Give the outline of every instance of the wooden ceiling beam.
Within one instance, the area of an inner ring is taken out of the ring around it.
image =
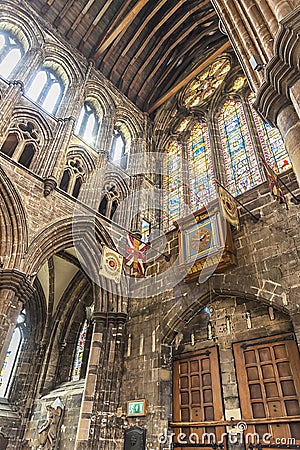
[[[133,21],[135,17],[140,11],[150,0],[139,0],[137,3],[127,15],[121,23],[116,27],[114,31],[104,37],[101,41],[102,42],[96,49],[93,58],[96,62],[101,55],[110,45],[121,32],[125,32],[127,29],[129,24]]]
[[[154,9],[147,16],[143,22],[142,27],[138,28],[130,39],[128,39],[128,42],[123,49],[120,55],[115,61],[110,71],[110,73],[114,73],[115,67],[118,63],[119,58],[124,58],[136,41],[140,36],[142,31],[150,21],[162,7],[165,3],[169,1],[170,0],[161,0],[158,5],[156,5]],[[120,33],[119,36],[115,39],[114,44],[108,51],[106,55],[106,58],[110,59],[110,54],[115,51],[114,50],[120,40],[122,36]],[[126,71],[127,65],[123,69],[122,74]],[[122,75],[118,78],[122,78]]]
[[[151,73],[147,78],[143,84],[141,88],[141,90],[143,89],[144,85],[150,81],[165,62],[167,58],[169,58],[170,53],[178,46],[179,46],[182,41],[189,36],[194,29],[198,27],[201,23],[205,22],[211,18],[214,18],[216,15],[215,11],[214,11],[209,14],[196,22],[189,27],[168,49],[160,59],[151,72]],[[179,58],[183,56],[182,52],[181,55],[178,55],[177,60],[174,60],[173,66],[177,64]],[[188,46],[188,42],[186,46],[187,48]]]
[[[104,5],[102,9],[99,12],[86,32],[82,38],[80,44],[81,45],[88,40],[89,37],[92,33],[99,22],[106,12],[113,1],[114,0],[107,0]]]
[[[149,114],[156,110],[160,106],[166,101],[170,98],[204,69],[218,56],[224,52],[231,45],[229,41],[225,42],[220,48],[211,55],[196,68],[181,81],[171,89],[158,100],[154,104],[148,111]]]
[[[194,13],[196,13],[199,9],[199,5],[197,5],[197,6],[187,12],[182,16],[181,16],[179,20],[174,23],[172,27],[167,31],[169,32],[164,33],[160,41],[160,45],[155,45],[147,58],[139,69],[135,76],[131,81],[130,86],[131,86],[128,91],[128,96],[130,97],[132,86],[134,86],[136,78],[144,71],[146,67],[149,63],[154,57],[157,53],[159,50],[160,52],[163,47],[163,43],[168,40],[173,33]],[[137,53],[140,54],[140,52],[141,48],[145,49],[143,45],[141,47]],[[134,61],[136,58],[136,54],[133,59]]]
[[[165,23],[182,5],[186,0],[180,0],[162,19],[152,30],[147,36],[143,43],[139,48],[139,49],[133,57],[131,61],[129,63],[124,69],[120,78],[122,78],[122,86],[126,86],[125,85],[124,83],[127,71],[131,68],[133,64],[137,59],[143,52],[155,34]],[[133,43],[129,42],[126,47],[127,52]],[[138,36],[137,32],[135,37],[135,41]],[[123,56],[125,53],[125,48],[122,54]]]

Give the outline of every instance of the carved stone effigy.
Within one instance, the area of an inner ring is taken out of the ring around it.
[[[50,405],[46,405],[47,413],[47,417],[45,421],[38,430],[39,438],[39,444],[38,450],[52,450],[57,448],[56,446],[62,422],[62,418],[63,414],[64,406],[60,399],[58,398]]]

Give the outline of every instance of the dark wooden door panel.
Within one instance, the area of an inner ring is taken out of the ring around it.
[[[255,418],[258,425],[250,425],[247,429],[247,433],[258,433],[261,439],[266,432],[270,435],[271,444],[291,443],[300,444],[300,408],[299,404],[300,392],[300,364],[298,347],[292,335],[282,335],[266,339],[234,344],[234,351],[239,389],[239,393],[243,419],[247,424],[247,418],[252,423]]]
[[[193,353],[186,353],[175,358],[173,367],[174,371],[173,384],[173,418],[174,422],[186,422],[186,424],[174,429],[175,435],[175,442],[178,442],[178,437],[180,433],[184,434],[187,443],[196,442],[213,444],[213,435],[216,442],[221,441],[224,427],[214,426],[213,422],[219,421],[223,420],[223,411],[219,370],[218,352],[216,346],[205,351],[200,351]],[[192,424],[197,422],[201,422],[202,426]],[[209,435],[210,437],[204,438]]]

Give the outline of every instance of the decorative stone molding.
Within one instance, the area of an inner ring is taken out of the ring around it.
[[[44,196],[46,197],[55,189],[57,185],[57,181],[56,181],[55,177],[50,176],[45,179],[44,180]]]
[[[31,277],[15,269],[5,269],[0,271],[1,276],[0,277],[0,289],[6,289],[14,291],[18,299],[22,300],[23,303],[26,303],[32,296],[35,290],[31,283]]]

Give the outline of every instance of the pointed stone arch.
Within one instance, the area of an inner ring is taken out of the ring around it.
[[[1,241],[0,245],[1,251],[1,258],[4,268],[19,268],[22,257],[26,250],[28,245],[28,236],[25,211],[18,193],[13,184],[0,166],[0,189],[1,207],[0,205],[2,219],[0,219],[1,235]]]

